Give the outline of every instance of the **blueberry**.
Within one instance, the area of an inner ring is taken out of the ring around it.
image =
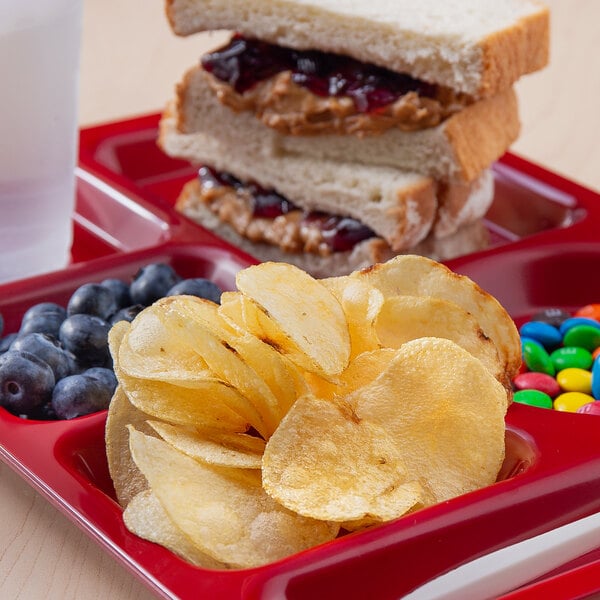
[[[30,318],[43,314],[56,314],[60,316],[64,319],[67,316],[66,309],[60,305],[52,302],[44,302],[31,306],[25,313],[22,318],[22,322],[26,321]]]
[[[0,354],[1,354],[9,350],[10,347],[14,341],[18,336],[18,334],[16,333],[7,334],[4,338],[0,339]]]
[[[130,286],[130,294],[133,303],[148,306],[157,300],[165,296],[170,289],[177,283],[181,281],[181,277],[176,273],[172,267],[164,263],[154,263],[141,268],[136,274]]]
[[[112,392],[102,379],[90,376],[84,373],[66,377],[57,383],[52,394],[52,406],[58,418],[65,419],[70,419],[103,410],[108,408],[112,396]]]
[[[124,321],[131,322],[145,307],[139,304],[135,304],[121,309],[114,314],[110,317],[109,322],[112,325],[120,321]]]
[[[35,332],[48,334],[58,338],[58,332],[62,323],[66,317],[66,310],[60,306],[49,303],[44,303],[33,307],[24,314],[19,331],[20,336]]]
[[[108,368],[98,367],[93,367],[86,370],[84,374],[89,377],[96,379],[107,389],[111,396],[112,396],[117,386],[118,382],[113,370]]]
[[[50,400],[55,383],[53,372],[49,365],[37,357],[27,352],[9,350],[0,356],[0,404],[13,414],[20,415],[26,415]]]
[[[110,363],[110,355],[108,345],[108,334],[111,326],[105,321],[97,316],[85,314],[76,314],[67,318],[63,323],[59,332],[59,339],[65,349],[76,357],[79,364],[86,367],[97,366],[104,366]]]
[[[9,350],[25,351],[33,354],[47,363],[51,368],[57,381],[68,375],[72,374],[75,362],[75,357],[64,350],[59,341],[54,337],[47,334],[39,333],[31,333],[16,338]]]
[[[132,304],[129,288],[129,286],[125,281],[114,278],[109,278],[101,281],[100,285],[111,290],[117,302],[117,308],[121,309]]]
[[[94,283],[88,283],[81,286],[75,290],[69,300],[67,307],[67,313],[69,317],[76,314],[86,314],[93,315],[105,320],[112,314],[118,310],[118,306],[116,298],[112,290],[100,284]]]
[[[195,296],[209,300],[215,303],[220,303],[220,299],[222,291],[216,284],[207,279],[201,278],[192,278],[188,279],[185,279],[176,284],[167,292],[166,296],[171,296],[183,294]]]

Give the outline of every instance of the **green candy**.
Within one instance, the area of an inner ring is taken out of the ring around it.
[[[563,339],[563,346],[577,346],[585,349],[591,352],[600,346],[600,329],[589,325],[580,325],[573,327],[566,332]]]
[[[523,359],[529,370],[532,371],[545,373],[551,376],[555,376],[556,370],[548,353],[541,345],[534,342],[524,341],[522,344]]]
[[[552,398],[547,394],[538,390],[529,389],[527,390],[521,390],[514,393],[513,401],[519,403],[537,407],[551,409],[553,406]]]
[[[571,346],[566,346],[557,349],[550,354],[550,358],[555,368],[556,372],[569,368],[578,368],[586,370],[590,369],[593,363],[593,358],[591,353],[583,347]]]

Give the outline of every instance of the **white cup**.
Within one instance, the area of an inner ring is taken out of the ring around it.
[[[79,74],[83,0],[0,0],[0,282],[11,281],[65,267],[69,262],[72,239],[72,217],[75,206],[75,171],[78,148],[78,120]]]

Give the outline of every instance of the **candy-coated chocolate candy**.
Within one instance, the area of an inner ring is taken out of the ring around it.
[[[528,343],[530,343],[535,344],[541,348],[544,348],[543,344],[537,340],[534,339],[530,337],[525,336],[521,336],[521,344]]]
[[[592,374],[590,371],[578,368],[567,368],[558,372],[555,379],[563,391],[570,392],[581,392],[587,394],[591,394],[592,390]]]
[[[553,404],[555,410],[563,412],[576,412],[581,406],[594,401],[593,397],[588,394],[577,392],[565,392],[555,398]]]
[[[592,384],[592,388],[591,392],[593,397],[598,401],[600,398],[600,359],[596,359],[593,364],[591,370]]]
[[[600,354],[600,347],[597,347],[592,353],[592,358],[595,360]]]
[[[552,398],[547,394],[538,390],[530,389],[528,390],[521,390],[514,393],[513,400],[519,403],[537,407],[551,409],[553,405]]]
[[[523,359],[529,370],[544,373],[553,376],[555,375],[555,369],[548,353],[544,348],[537,343],[528,341],[522,342],[522,349]]]
[[[580,325],[586,325],[600,329],[600,322],[586,317],[573,317],[566,320],[560,325],[559,330],[564,337],[565,333],[574,327]]]
[[[521,336],[531,338],[538,341],[546,348],[554,348],[561,344],[563,336],[557,327],[541,321],[528,321],[522,325],[519,331]]]
[[[596,303],[592,303],[584,306],[578,309],[574,314],[575,316],[579,316],[591,318],[600,321],[600,304]]]
[[[591,352],[600,346],[600,329],[587,325],[577,325],[567,331],[563,338],[563,342],[564,346],[577,346],[582,347]]]
[[[551,397],[555,397],[561,392],[561,388],[555,378],[547,374],[531,371],[514,376],[513,383],[517,390],[536,390],[544,393]]]
[[[533,321],[541,321],[547,323],[556,327],[560,326],[562,322],[571,317],[570,313],[562,309],[558,308],[548,308],[534,314],[531,319]]]
[[[569,368],[573,368],[588,369],[592,366],[593,360],[592,354],[584,348],[573,346],[567,346],[556,349],[552,352],[550,357],[557,372],[558,371]]]
[[[582,414],[589,414],[596,415],[600,416],[600,402],[594,401],[595,402],[590,402],[579,407],[576,412]]]

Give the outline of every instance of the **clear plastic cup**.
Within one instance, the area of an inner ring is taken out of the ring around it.
[[[72,239],[72,217],[75,205],[75,170],[78,146],[78,112],[79,72],[83,0],[0,0],[0,276],[0,282],[14,280],[65,267],[69,262]]]

